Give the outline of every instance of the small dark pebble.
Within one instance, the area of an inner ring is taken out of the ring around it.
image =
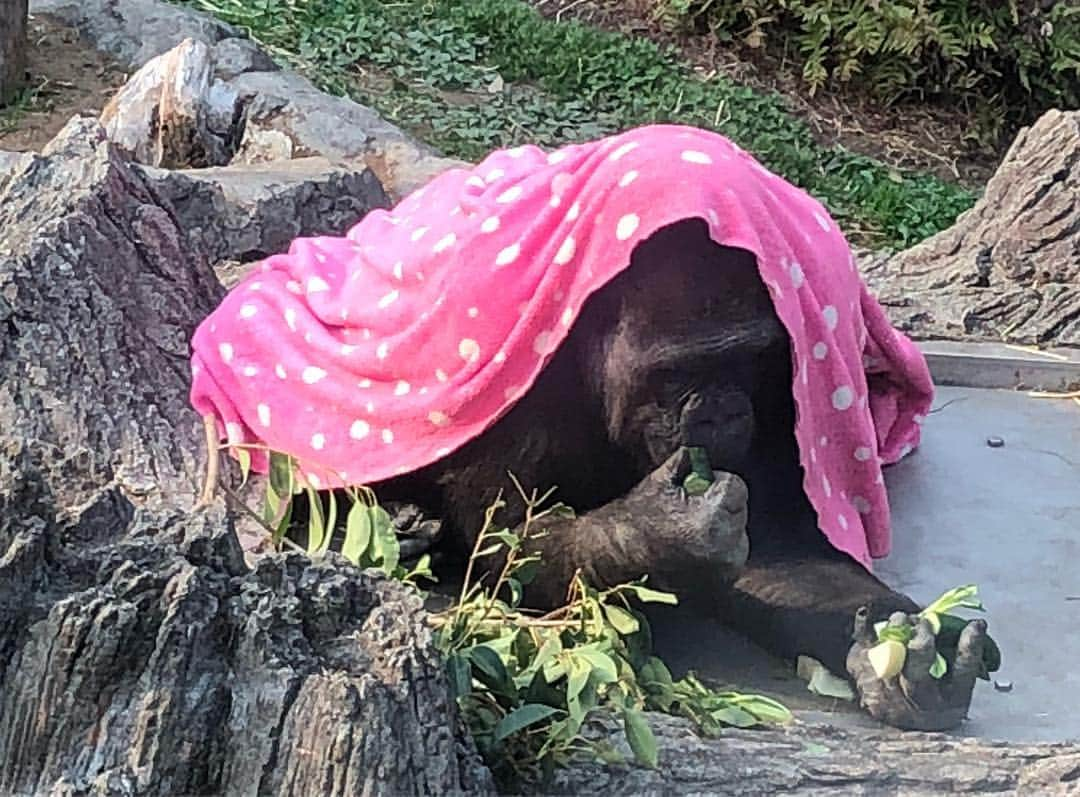
[[[1001,692],[1011,692],[1013,687],[1012,681],[1002,681],[994,680],[994,686],[995,690]]]
[[[992,436],[987,438],[987,445],[992,448],[999,448],[1004,446],[1005,442],[1003,438],[998,436]]]

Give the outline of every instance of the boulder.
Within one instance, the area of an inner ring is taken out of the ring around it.
[[[109,139],[138,163],[167,168],[218,166],[228,163],[232,155],[236,111],[236,97],[219,82],[213,83],[213,56],[210,48],[201,41],[188,38],[169,51],[146,62],[110,100],[101,113],[100,120]]]
[[[226,167],[172,171],[149,168],[141,170],[173,207],[180,227],[218,264],[228,260],[242,265],[275,253],[286,251],[295,237],[321,235],[342,235],[372,209],[390,207],[389,199],[373,173],[362,165],[352,168],[336,166],[322,156],[251,164],[234,164]],[[231,287],[236,277],[228,278],[226,287]]]

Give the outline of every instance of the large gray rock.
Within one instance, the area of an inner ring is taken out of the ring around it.
[[[236,117],[236,97],[220,83],[213,83],[214,62],[211,48],[203,42],[188,38],[169,51],[147,61],[110,100],[101,113],[100,120],[109,139],[138,163],[169,168],[199,167],[223,165],[231,159]]]
[[[224,40],[244,36],[240,31],[207,15],[181,6],[155,0],[30,0],[30,13],[49,15],[78,30],[94,46],[130,67],[138,69],[149,60],[170,50],[188,37],[212,45]]]
[[[245,108],[244,131],[234,162],[255,163],[318,154],[336,162],[364,162],[372,168],[394,202],[445,170],[466,165],[463,161],[442,157],[432,149],[418,142],[370,109],[344,97],[335,97],[319,90],[308,80],[293,72],[247,72],[227,82]]]
[[[949,229],[896,256],[879,256],[863,260],[862,270],[896,324],[917,338],[1006,342],[1080,347],[1080,111],[1050,111],[1018,136],[977,204]]]
[[[170,171],[148,168],[143,171],[175,210],[180,227],[210,255],[213,263],[229,260],[246,263],[287,249],[292,240],[301,236],[342,235],[372,209],[389,207],[390,201],[372,172],[363,166],[353,169],[335,166],[324,158],[309,158],[194,170]]]
[[[267,556],[249,571],[222,505],[192,511],[203,470],[200,421],[188,403],[188,342],[194,328],[222,296],[205,255],[185,237],[173,208],[152,181],[118,154],[94,120],[75,119],[42,154],[25,159],[0,181],[0,795],[358,794],[490,794],[491,782],[460,722],[419,599],[397,583],[357,569],[336,555],[314,563],[302,556]]]

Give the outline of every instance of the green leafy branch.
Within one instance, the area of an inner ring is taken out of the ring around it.
[[[664,663],[652,654],[651,632],[640,606],[647,603],[677,604],[677,596],[647,587],[647,577],[601,590],[590,586],[579,571],[571,580],[565,604],[543,615],[522,606],[525,590],[544,564],[528,543],[547,535],[546,522],[574,516],[572,508],[549,501],[554,491],[528,493],[514,480],[527,508],[519,531],[498,526],[496,516],[505,505],[501,495],[488,509],[470,555],[461,591],[450,607],[429,617],[455,699],[488,765],[505,785],[550,780],[556,770],[582,754],[612,763],[624,760],[600,726],[603,717],[618,717],[635,760],[643,766],[657,767],[660,753],[645,714],[654,710],[688,718],[702,734],[715,735],[726,726],[745,727],[790,721],[792,715],[784,706],[766,697],[711,690],[692,674],[676,681]],[[225,495],[264,527],[276,548],[293,547],[313,557],[325,555],[339,537],[341,554],[358,567],[373,567],[415,588],[418,578],[434,581],[427,554],[409,571],[400,565],[400,546],[390,517],[369,487],[350,487],[343,490],[350,503],[341,532],[335,492],[320,493],[301,477],[294,457],[270,451],[262,513],[249,509],[235,492],[224,486]],[[301,530],[292,511],[300,494],[307,498],[306,547],[291,541],[288,532]],[[250,475],[252,446],[223,444],[238,461],[245,485]]]

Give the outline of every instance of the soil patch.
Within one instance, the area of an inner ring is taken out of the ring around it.
[[[44,15],[34,15],[29,19],[28,86],[20,98],[8,106],[0,109],[0,150],[17,151],[39,150],[76,114],[97,114],[129,76],[124,69],[81,39],[79,31]]]
[[[791,112],[805,120],[822,146],[838,145],[898,168],[925,172],[970,188],[980,189],[993,173],[1004,154],[1007,142],[994,149],[969,139],[974,124],[952,108],[906,104],[887,107],[872,98],[861,96],[853,86],[851,91],[821,90],[811,98],[801,77],[799,64],[764,51],[753,51],[707,33],[664,31],[654,19],[655,0],[528,0],[546,17],[563,21],[575,20],[603,29],[678,47],[687,62],[703,74],[720,73],[762,92],[776,92],[782,95]]]

